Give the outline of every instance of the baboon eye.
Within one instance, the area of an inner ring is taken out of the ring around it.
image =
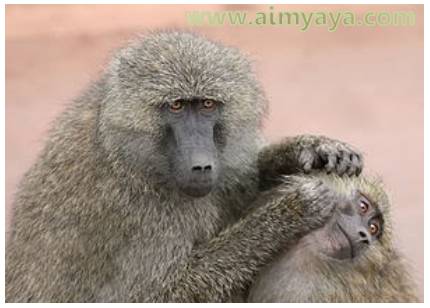
[[[203,102],[203,106],[205,110],[211,111],[215,109],[216,107],[216,102],[213,100],[204,100]]]
[[[369,205],[366,200],[361,199],[360,202],[360,212],[361,214],[365,214],[369,209]]]
[[[184,108],[184,102],[183,102],[179,100],[169,103],[169,110],[172,112],[178,113],[179,112]]]
[[[379,228],[378,224],[374,223],[371,223],[369,226],[369,230],[370,234],[374,236],[375,235],[379,232]]]

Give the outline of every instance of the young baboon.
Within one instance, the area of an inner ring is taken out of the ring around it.
[[[240,294],[260,268],[282,247],[287,247],[311,230],[322,225],[331,214],[333,203],[326,188],[319,186],[320,197],[315,200],[307,187],[293,187],[291,193],[296,196],[291,204],[286,197],[260,195],[259,185],[269,191],[279,175],[323,169],[341,174],[359,174],[362,167],[361,155],[346,144],[323,137],[303,136],[288,138],[279,144],[262,148],[261,122],[266,109],[266,100],[247,59],[236,49],[228,48],[194,34],[174,32],[157,32],[136,40],[116,54],[99,81],[94,84],[59,117],[38,160],[26,174],[16,195],[14,220],[6,257],[6,301],[11,302],[88,302],[103,301],[190,302],[194,301],[217,302],[230,300],[233,295]],[[252,202],[255,209],[245,215],[245,211]]]
[[[390,204],[380,182],[359,177],[345,179],[333,176],[308,177],[309,184],[322,181],[336,194],[337,205],[335,213],[325,226],[306,235],[292,248],[280,254],[260,272],[250,291],[248,301],[253,302],[418,302],[415,286],[410,278],[410,273],[392,243],[392,228],[389,210]],[[286,179],[287,192],[289,184],[295,186],[297,175]],[[314,192],[316,199],[319,192]]]

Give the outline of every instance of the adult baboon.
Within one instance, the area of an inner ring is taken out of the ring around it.
[[[270,189],[278,175],[323,168],[342,174],[360,173],[362,166],[361,156],[345,144],[322,137],[302,136],[286,139],[280,144],[262,149],[261,123],[266,107],[266,100],[247,60],[236,49],[228,48],[193,34],[177,32],[158,32],[137,40],[117,53],[99,81],[94,84],[59,117],[40,157],[23,179],[16,197],[14,222],[6,259],[6,298],[7,302],[24,301],[86,302],[99,301],[227,301],[233,295],[241,292],[260,268],[282,247],[286,247],[311,230],[322,225],[330,215],[333,205],[325,187],[318,187],[320,199],[308,198],[309,187],[295,187],[300,196],[292,203],[260,195],[258,186]],[[245,215],[244,211],[253,201],[255,210]]]
[[[345,179],[332,176],[320,176],[318,177],[308,177],[309,184],[322,181],[336,194],[337,205],[335,213],[325,226],[306,235],[292,248],[280,254],[260,272],[254,284],[251,288],[248,300],[252,302],[418,302],[415,285],[410,278],[410,273],[392,243],[392,228],[389,210],[390,204],[380,182],[359,177]],[[278,190],[290,190],[289,185],[295,186],[296,176],[291,176]],[[302,176],[299,181],[306,181]]]

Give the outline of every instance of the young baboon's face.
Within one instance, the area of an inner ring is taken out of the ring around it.
[[[339,259],[352,259],[360,255],[371,245],[375,244],[382,234],[384,222],[382,213],[371,198],[356,190],[353,195],[347,198],[340,199],[336,213],[330,222],[322,229],[317,234],[319,249],[322,253],[332,258]]]

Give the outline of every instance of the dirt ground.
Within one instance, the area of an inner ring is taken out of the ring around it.
[[[292,27],[250,27],[218,26],[194,27],[193,29],[230,45],[238,46],[254,59],[256,68],[270,101],[270,113],[265,125],[265,132],[270,140],[276,140],[283,136],[305,133],[323,134],[352,143],[365,153],[366,173],[381,175],[392,197],[398,245],[414,269],[414,275],[423,299],[423,39],[423,6],[308,6],[276,5],[275,10],[313,11],[318,10],[348,10],[361,14],[366,11],[411,11],[416,13],[416,25],[410,27],[340,28],[335,32],[329,32],[324,28],[313,28],[304,33]],[[222,5],[200,6],[183,5],[155,6],[108,5],[100,6],[39,5],[31,6],[8,5],[6,9],[6,229],[10,227],[13,197],[17,184],[25,171],[31,166],[42,147],[50,124],[55,117],[90,81],[97,78],[113,49],[122,45],[135,34],[157,28],[187,28],[184,12],[195,10],[268,10],[267,6],[232,6]]]

